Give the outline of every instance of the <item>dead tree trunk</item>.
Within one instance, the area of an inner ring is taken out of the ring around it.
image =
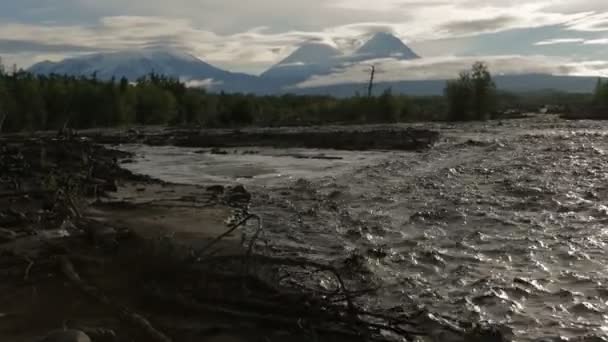
[[[3,125],[5,121],[7,116],[9,116],[6,113],[0,112],[0,134],[2,131]]]
[[[371,97],[372,95],[374,78],[375,76],[375,65],[372,65],[371,68],[370,75],[370,79],[368,87],[368,97]]]

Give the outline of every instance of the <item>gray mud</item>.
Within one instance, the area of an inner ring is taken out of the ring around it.
[[[571,339],[597,341],[608,337],[608,281],[606,245],[608,241],[608,155],[608,122],[564,121],[552,116],[535,116],[528,119],[458,125],[430,124],[423,127],[438,130],[444,139],[432,149],[421,152],[376,152],[354,153],[314,150],[307,153],[329,155],[341,158],[333,160],[272,157],[282,152],[259,151],[258,157],[232,151],[228,155],[194,154],[192,150],[171,148],[170,155],[178,161],[171,164],[161,150],[143,146],[128,148],[139,153],[141,158],[124,167],[169,181],[194,184],[205,183],[223,169],[252,168],[248,177],[224,173],[220,180],[244,183],[254,194],[251,211],[261,214],[273,254],[305,256],[314,260],[335,261],[350,257],[342,269],[349,270],[349,281],[381,289],[365,300],[370,308],[413,311],[422,308],[456,319],[500,323],[510,326],[519,341]],[[323,287],[324,278],[314,279]]]
[[[406,127],[395,125],[368,125],[366,126],[333,126],[311,127],[249,128],[240,130],[220,129],[183,129],[155,127],[143,127],[139,129],[132,129],[126,132],[111,129],[107,130],[91,130],[80,132],[85,136],[92,138],[99,143],[117,144],[140,143],[157,146],[165,146],[170,145],[186,147],[231,148],[249,146],[257,146],[288,148],[326,148],[346,150],[420,150],[428,148],[439,140],[439,136],[437,132],[422,128]]]

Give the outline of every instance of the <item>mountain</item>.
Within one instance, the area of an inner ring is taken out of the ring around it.
[[[391,34],[378,33],[352,54],[346,55],[328,44],[314,43],[304,44],[282,61],[264,73],[260,77],[223,70],[205,62],[198,58],[189,54],[173,50],[157,48],[129,51],[101,53],[66,59],[60,62],[40,62],[28,70],[37,74],[65,74],[79,76],[89,76],[96,72],[98,79],[105,79],[126,77],[133,81],[152,72],[177,77],[184,81],[202,84],[212,84],[208,88],[212,91],[251,93],[260,95],[289,93],[302,94],[325,94],[342,97],[352,96],[358,92],[365,92],[366,75],[361,76],[361,83],[344,84],[311,88],[298,88],[297,84],[315,75],[324,75],[348,65],[381,58],[410,59],[420,58],[400,40]],[[517,92],[545,90],[550,89],[568,92],[591,92],[596,84],[596,78],[582,77],[556,76],[542,74],[528,74],[524,75],[496,75],[495,81],[499,89]],[[394,93],[401,93],[413,95],[441,95],[445,86],[445,80],[432,80],[389,82],[383,83],[380,78],[374,88],[378,93],[390,87]]]
[[[289,56],[262,74],[260,78],[270,81],[279,81],[287,85],[297,83],[308,79],[310,76],[329,73],[332,69],[339,62],[338,58],[343,54],[338,50],[330,45],[319,43],[309,43],[301,46]]]
[[[348,58],[352,62],[360,62],[368,60],[377,59],[390,58],[402,60],[409,60],[421,58],[398,38],[390,33],[376,33],[376,34],[353,54]]]
[[[415,53],[397,37],[388,33],[377,33],[356,51],[348,56],[330,45],[319,43],[311,43],[303,45],[286,58],[263,73],[261,77],[265,82],[273,84],[274,88],[280,90],[308,79],[313,76],[328,74],[333,70],[349,64],[359,63],[374,59],[389,58],[404,60],[421,58]]]
[[[30,72],[38,74],[64,74],[78,76],[89,76],[95,73],[99,79],[107,79],[124,77],[133,81],[152,72],[169,76],[177,77],[185,81],[209,81],[222,90],[233,91],[242,91],[256,87],[257,77],[250,75],[226,71],[211,65],[190,54],[166,49],[143,49],[142,50],[102,53],[88,55],[66,59],[60,62],[51,62],[47,61],[36,64],[29,68]]]

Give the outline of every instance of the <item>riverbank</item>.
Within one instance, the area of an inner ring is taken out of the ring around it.
[[[320,148],[344,150],[422,150],[430,147],[436,143],[440,138],[438,133],[431,130],[406,126],[384,125],[354,125],[350,126],[283,127],[277,128],[212,129],[194,129],[155,127],[141,127],[124,131],[111,129],[83,131],[79,133],[100,143],[111,144],[132,144],[136,143],[157,146],[171,145],[185,147],[215,148],[255,147],[298,148]]]
[[[606,338],[604,314],[607,310],[606,229],[608,194],[606,187],[608,168],[604,158],[608,150],[607,122],[561,120],[558,115],[531,115],[524,119],[465,123],[427,123],[420,127],[440,132],[442,141],[424,151],[378,151],[356,152],[329,150],[300,151],[260,148],[224,149],[228,154],[195,153],[207,149],[134,145],[124,149],[137,154],[125,168],[171,182],[197,185],[215,181],[219,184],[244,184],[252,194],[250,210],[264,218],[264,235],[270,242],[272,255],[304,258],[329,263],[339,268],[350,287],[379,289],[356,300],[368,309],[385,313],[406,312],[410,315],[422,308],[439,315],[448,321],[492,322],[505,325],[515,333],[514,340],[529,342],[554,341],[597,341]],[[322,275],[290,274],[299,283],[322,282]],[[292,152],[330,156],[333,160],[303,159],[288,157]],[[340,266],[347,258],[354,272]],[[417,325],[432,331],[424,322]]]
[[[496,341],[504,339],[497,331],[470,325],[455,326],[442,324],[440,318],[425,310],[415,314],[368,312],[356,301],[359,295],[374,290],[356,288],[342,281],[340,274],[355,266],[346,260],[339,266],[297,257],[273,256],[271,242],[263,242],[262,226],[248,210],[251,194],[241,187],[175,185],[136,175],[121,168],[118,161],[130,156],[126,153],[107,149],[86,139],[12,137],[0,139],[0,235],[0,271],[2,275],[0,305],[0,339],[14,341],[39,341],[55,330],[69,330],[61,333],[67,342],[74,330],[87,335],[94,341],[291,341],[325,340],[338,341],[409,339],[440,335],[453,341],[472,340]],[[297,284],[287,281],[295,269],[299,275],[308,273],[324,281]]]

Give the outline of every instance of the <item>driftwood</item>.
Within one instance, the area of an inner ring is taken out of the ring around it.
[[[341,336],[350,341],[363,340],[367,341],[412,340],[427,333],[417,328],[415,317],[368,311],[359,304],[361,298],[377,289],[354,289],[334,266],[302,258],[287,258],[260,254],[258,241],[264,232],[261,217],[245,212],[244,218],[233,225],[201,249],[185,256],[182,250],[147,250],[145,243],[137,242],[136,248],[141,248],[134,270],[145,266],[144,259],[159,256],[158,261],[167,262],[166,267],[153,262],[138,276],[148,285],[142,293],[157,300],[147,302],[152,305],[156,302],[171,304],[163,309],[196,314],[191,319],[211,321],[216,320],[236,330],[245,323],[254,323],[264,331],[268,327],[302,336],[313,335],[313,340],[321,340],[325,337]],[[94,236],[97,222],[86,217],[80,201],[87,186],[100,184],[99,178],[108,183],[126,176],[113,164],[111,155],[99,156],[92,152],[82,159],[78,149],[89,153],[92,146],[81,146],[77,140],[63,140],[46,145],[49,161],[57,165],[56,178],[48,192],[52,208],[47,210],[56,222],[75,222],[77,227]],[[57,265],[66,279],[78,290],[145,335],[148,342],[171,342],[170,338],[156,327],[141,313],[137,313],[106,296],[103,291],[86,282],[78,273],[72,261],[80,260],[86,263],[103,264],[105,259],[99,260],[93,256],[68,253],[86,253],[90,249],[81,250],[69,248],[66,239],[56,245],[45,245],[45,255],[40,257],[12,255],[0,255],[0,273],[31,282],[41,266]],[[30,167],[28,162],[40,156],[36,147],[43,144],[38,141],[13,153],[0,150],[0,178],[14,181],[24,185],[3,189],[0,198],[7,203],[17,197],[36,194],[21,189],[46,189],[36,182],[48,175],[49,169]],[[221,241],[252,220],[257,220],[257,227],[243,243],[243,252],[235,255],[216,255],[213,251]],[[322,273],[330,275],[335,281],[335,288],[321,289],[312,282],[296,281],[295,275],[303,272],[311,278]],[[16,213],[21,224],[31,223],[31,214],[39,215],[37,211],[14,213],[0,209],[0,214],[12,219]],[[80,234],[73,234],[69,242],[85,241]],[[401,132],[395,134],[417,139],[416,133]],[[453,332],[461,334],[467,329],[462,328]],[[346,135],[342,138],[345,144],[350,137]],[[62,254],[50,260],[47,256]],[[279,281],[282,276],[292,281]],[[237,193],[246,197],[242,189]]]
[[[211,282],[231,283],[230,274],[220,276],[216,273],[210,273],[208,267],[213,268],[213,264],[228,265],[248,259],[262,265],[308,268],[313,272],[320,271],[332,273],[340,286],[336,292],[327,292],[320,294],[316,290],[308,289],[291,291],[287,288],[270,285],[266,285],[267,291],[245,291],[241,297],[238,293],[231,292],[229,296],[214,296],[210,298],[204,294],[202,298],[158,289],[151,294],[152,298],[173,307],[177,306],[188,312],[192,312],[226,316],[240,320],[250,321],[301,330],[307,328],[325,334],[333,334],[372,341],[385,341],[381,332],[387,332],[409,339],[415,336],[422,336],[426,334],[411,327],[416,325],[408,320],[369,312],[358,307],[353,300],[367,291],[348,291],[344,282],[338,271],[331,266],[314,262],[301,258],[283,258],[254,255],[245,257],[241,255],[223,256],[212,256],[200,261],[196,269],[188,273],[198,272]],[[256,282],[255,275],[251,274],[248,282]],[[244,275],[234,274],[235,279]]]
[[[69,258],[65,256],[61,256],[59,259],[60,268],[65,277],[82,292],[99,302],[113,309],[119,313],[121,318],[131,324],[137,327],[147,335],[150,341],[157,342],[171,342],[172,340],[161,332],[154,328],[150,322],[142,316],[118,305],[113,303],[105,296],[93,286],[87,284],[76,271],[72,263]]]

